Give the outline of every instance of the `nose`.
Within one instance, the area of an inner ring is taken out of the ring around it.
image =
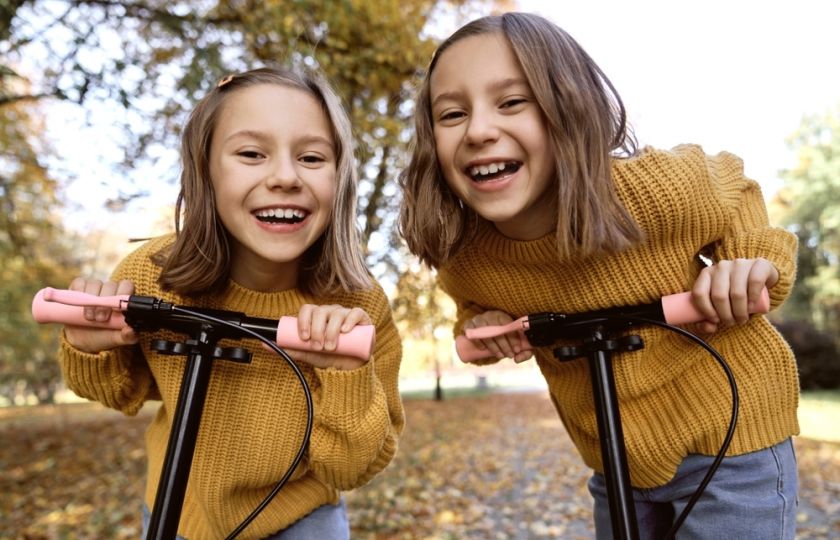
[[[278,157],[268,172],[266,179],[266,184],[269,189],[295,190],[300,188],[302,183],[298,173],[295,161],[292,157]]]
[[[468,143],[474,145],[481,145],[492,142],[498,139],[499,135],[499,128],[492,114],[488,112],[474,109],[469,118],[465,138]]]

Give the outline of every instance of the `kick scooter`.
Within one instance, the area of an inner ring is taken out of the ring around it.
[[[213,362],[218,359],[246,363],[250,362],[251,353],[240,347],[219,348],[215,345],[222,339],[252,338],[260,340],[284,358],[301,382],[307,402],[307,427],[296,458],[274,489],[228,538],[233,538],[249,524],[280,490],[305,453],[312,427],[312,399],[305,379],[297,366],[281,347],[310,351],[310,344],[299,339],[296,318],[283,316],[278,320],[253,318],[236,312],[179,306],[148,296],[126,295],[100,297],[75,291],[46,288],[37,293],[32,302],[32,315],[37,322],[117,329],[129,325],[137,331],[169,330],[190,336],[183,343],[156,339],[150,346],[160,354],[187,356],[178,399],[146,540],[173,540],[176,535]],[[334,353],[364,359],[369,358],[374,339],[374,325],[360,325],[340,336]],[[114,310],[107,322],[88,321],[84,316],[84,307],[104,307]]]
[[[456,337],[456,351],[462,360],[469,361],[488,357],[487,351],[474,345],[471,339],[485,339],[515,332],[524,340],[525,348],[554,345],[558,340],[579,340],[579,345],[558,347],[552,352],[559,361],[569,361],[581,357],[588,358],[613,537],[622,540],[637,540],[639,536],[626,457],[626,453],[610,354],[614,352],[629,352],[645,347],[638,335],[625,335],[617,339],[610,337],[638,324],[652,324],[675,331],[706,348],[721,365],[729,381],[732,392],[732,414],[728,431],[718,455],[693,496],[665,538],[672,538],[711,479],[727,450],[737,422],[738,406],[737,386],[728,365],[719,354],[700,338],[676,325],[703,321],[704,317],[693,305],[688,292],[662,297],[660,301],[649,304],[614,308],[578,314],[542,313],[526,315],[506,325],[484,327],[466,330],[466,335]],[[765,287],[757,304],[750,313],[766,313],[769,309],[769,293]]]

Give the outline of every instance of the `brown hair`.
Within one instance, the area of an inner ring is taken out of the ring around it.
[[[331,222],[320,238],[304,253],[299,288],[312,294],[321,294],[342,288],[348,290],[367,288],[372,284],[365,266],[356,221],[356,198],[357,178],[350,121],[339,99],[327,82],[313,74],[274,68],[261,68],[226,77],[200,101],[192,112],[184,129],[181,140],[182,161],[181,186],[175,209],[176,240],[172,246],[156,254],[155,261],[164,266],[159,281],[163,288],[185,295],[193,295],[224,290],[229,278],[230,266],[230,239],[216,212],[214,192],[209,172],[209,155],[212,139],[220,112],[230,95],[241,89],[261,84],[273,84],[299,90],[315,98],[321,105],[331,125],[337,159],[337,184]]]
[[[641,240],[642,232],[618,197],[611,176],[611,160],[617,156],[633,156],[636,152],[636,141],[627,123],[624,105],[609,79],[576,41],[558,26],[539,16],[525,13],[507,13],[474,20],[456,31],[438,47],[419,90],[415,115],[415,137],[412,156],[399,181],[403,191],[399,222],[400,231],[412,252],[434,268],[444,263],[471,235],[479,218],[475,212],[464,205],[449,188],[440,170],[434,145],[434,123],[431,111],[431,75],[439,58],[455,43],[465,38],[497,32],[507,39],[524,73],[547,124],[555,159],[557,202],[556,244],[561,257],[620,251]]]

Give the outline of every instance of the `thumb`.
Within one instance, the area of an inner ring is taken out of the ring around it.
[[[121,342],[120,345],[133,345],[139,342],[139,337],[132,327],[126,326],[119,331],[119,335],[117,340]]]

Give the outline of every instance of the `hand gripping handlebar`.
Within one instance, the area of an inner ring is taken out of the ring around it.
[[[466,330],[465,334],[456,338],[456,350],[461,360],[467,362],[488,357],[488,351],[477,346],[470,340],[477,339],[487,339],[515,332],[519,333],[526,349],[532,349],[534,345],[539,346],[550,345],[551,339],[542,339],[543,334],[550,338],[551,327],[571,326],[600,319],[629,319],[634,318],[649,319],[674,325],[679,325],[703,321],[706,317],[692,304],[690,291],[662,297],[659,301],[643,305],[620,307],[578,314],[541,313],[523,316],[505,325],[480,327]],[[770,308],[769,291],[764,287],[758,302],[750,308],[750,313],[766,313]],[[541,333],[540,325],[546,327]]]
[[[145,314],[144,319],[160,319],[157,325],[148,325],[167,328],[166,319],[172,319],[175,326],[187,316],[178,313],[178,306],[151,297],[130,295],[98,296],[76,291],[48,288],[41,289],[35,296],[32,303],[32,317],[39,323],[59,323],[67,325],[97,328],[120,329],[128,325],[126,315],[131,319]],[[280,347],[307,351],[314,350],[310,343],[299,338],[296,317],[283,316],[279,320],[252,318],[236,312],[182,306],[186,310],[211,316],[254,331],[267,338],[274,340]],[[348,332],[340,334],[335,351],[315,351],[333,354],[340,354],[366,360],[370,357],[375,337],[375,327],[371,325],[358,325]],[[88,321],[84,316],[84,307],[105,307],[114,310],[107,322]]]

